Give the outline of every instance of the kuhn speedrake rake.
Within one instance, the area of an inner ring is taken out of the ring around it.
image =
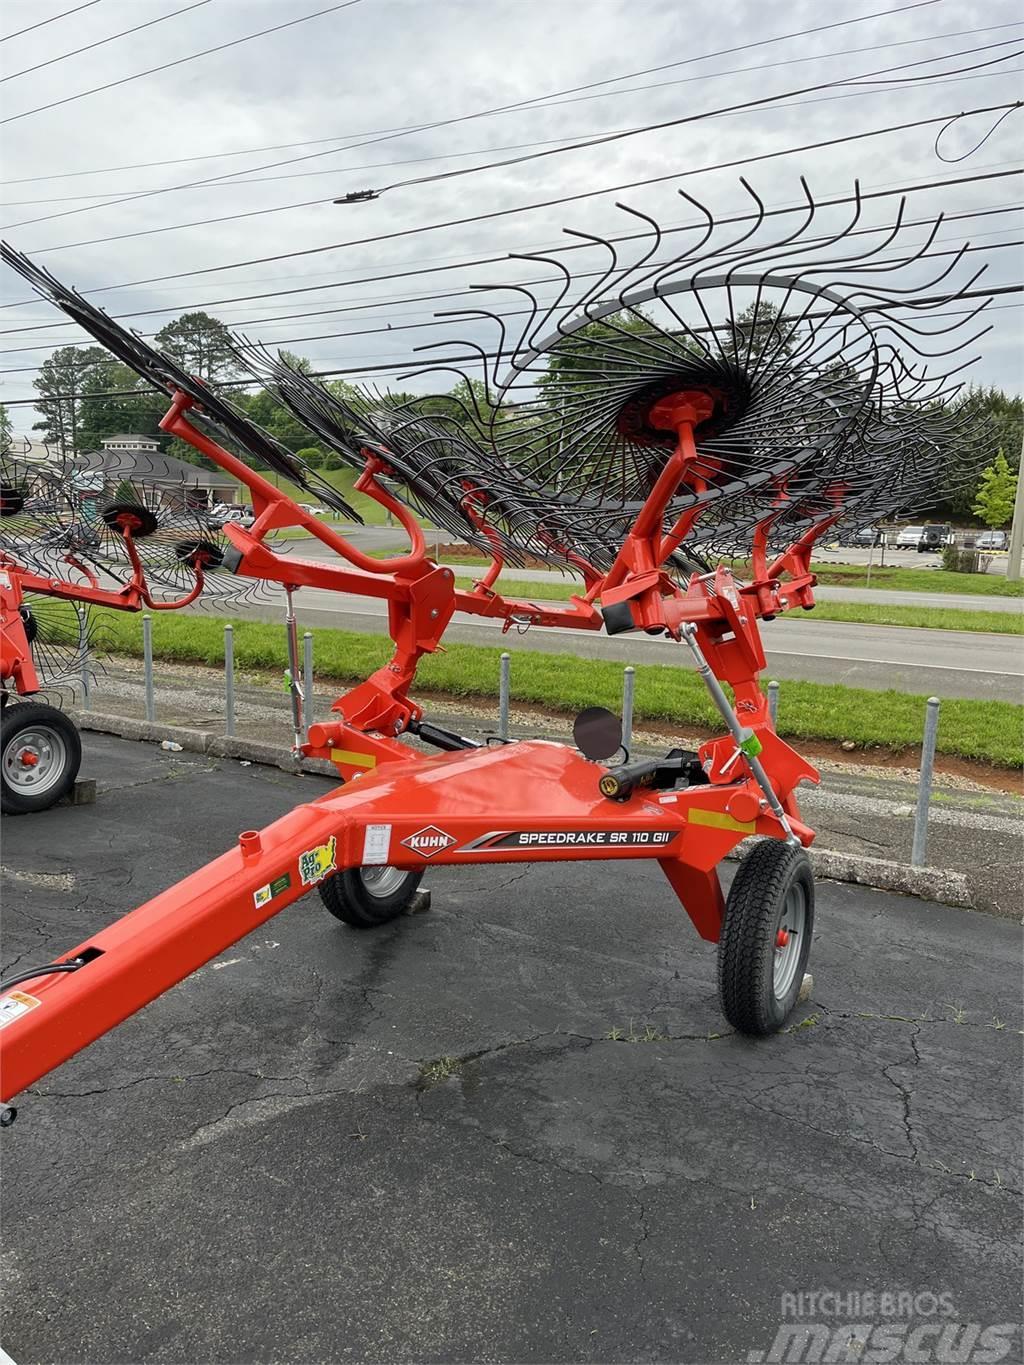
[[[319,439],[361,470],[355,487],[394,513],[410,540],[406,552],[378,561],[299,507],[244,462],[248,454],[338,507],[338,495],[229,403],[10,248],[3,259],[171,400],[162,425],[251,489],[255,524],[224,526],[222,542],[174,537],[175,571],[191,574],[190,601],[211,571],[241,584],[282,584],[288,596],[293,678],[298,678],[292,592],[315,587],[382,599],[395,649],[390,662],[338,700],[297,749],[334,763],[344,784],[260,831],[241,832],[236,847],[52,963],[18,974],[0,1003],[4,1097],[14,1095],[315,886],[335,916],[364,928],[395,918],[409,903],[425,866],[583,859],[656,859],[702,938],[719,944],[720,1005],[734,1028],[758,1036],[778,1030],[795,1004],[810,949],[815,900],[796,788],[818,773],[774,732],[758,677],[765,664],[758,622],[814,603],[810,558],[816,541],[842,523],[863,525],[950,488],[975,436],[955,398],[964,349],[980,335],[958,253],[933,251],[936,227],[908,248],[901,218],[881,228],[864,227],[860,202],[835,231],[810,233],[816,210],[810,196],[794,230],[774,234],[761,205],[726,232],[700,204],[697,226],[667,233],[633,213],[632,258],[624,264],[613,241],[575,235],[597,267],[572,278],[559,258],[524,257],[530,280],[479,291],[480,306],[450,316],[454,331],[426,368],[453,392],[423,400],[337,393],[263,348],[239,340],[238,355]],[[640,763],[620,749],[620,723],[607,712],[584,711],[574,728],[578,748],[538,740],[479,744],[430,723],[410,694],[419,659],[437,649],[456,611],[527,625],[657,633],[685,645],[723,719],[723,736]],[[492,558],[471,592],[457,589],[451,569],[430,561],[414,512],[390,490],[398,483],[411,506]],[[498,586],[503,564],[541,560],[578,576],[581,589],[564,607],[507,599]],[[123,592],[149,601],[138,504],[127,499],[115,531],[132,569]],[[336,563],[276,555],[267,534],[300,525],[338,557]],[[759,836],[724,899],[717,868],[722,858],[746,836]],[[718,561],[724,551],[750,557],[743,580]],[[402,742],[410,734],[441,752],[431,756]]]

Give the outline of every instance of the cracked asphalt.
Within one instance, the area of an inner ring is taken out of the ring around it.
[[[824,1288],[952,1293],[959,1322],[1003,1323],[1020,1320],[1020,928],[1013,922],[838,884],[821,883],[812,967],[816,988],[786,1034],[755,1044],[728,1033],[716,1008],[713,948],[699,942],[654,865],[612,864],[430,871],[433,909],[365,934],[332,920],[315,894],[296,904],[20,1097],[18,1122],[2,1134],[6,1349],[19,1365],[35,1362],[740,1362],[773,1344],[783,1293]],[[4,821],[4,971],[62,951],[221,851],[245,828],[272,820],[327,781],[86,734],[83,774],[100,779],[97,804]]]

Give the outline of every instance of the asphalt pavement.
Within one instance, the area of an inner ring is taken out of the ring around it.
[[[1013,922],[846,886],[820,884],[812,966],[815,990],[787,1033],[755,1044],[728,1033],[716,1008],[713,949],[698,940],[655,867],[607,864],[430,871],[433,909],[366,934],[332,921],[313,893],[34,1087],[4,1139],[5,1348],[19,1365],[35,1362],[740,1362],[771,1349],[799,1291],[911,1292],[927,1321],[934,1295],[948,1294],[949,1323],[989,1326],[1020,1321],[1020,928]],[[329,785],[321,779],[87,735],[85,771],[100,779],[97,804],[4,820],[5,971],[61,951],[223,850],[244,826],[260,826]],[[816,1320],[842,1334],[849,1322],[822,1311]]]

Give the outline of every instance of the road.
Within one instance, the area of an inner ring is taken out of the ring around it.
[[[948,1322],[989,1328],[1020,1321],[1020,929],[1016,923],[846,886],[820,884],[813,954],[814,992],[789,1033],[755,1044],[726,1032],[715,1004],[715,949],[698,941],[656,867],[612,864],[432,871],[433,910],[366,934],[345,929],[310,895],[43,1081],[22,1102],[17,1124],[4,1132],[5,1348],[19,1365],[74,1361],[157,1363],[311,1362],[740,1362],[772,1350],[794,1291],[909,1291],[902,1331],[936,1323],[929,1295],[950,1294]],[[5,970],[58,953],[225,848],[243,825],[260,826],[325,788],[320,779],[86,735],[86,770],[101,781],[98,804],[5,821]],[[878,1306],[841,1318],[816,1315],[836,1360],[853,1323],[881,1324]],[[1019,1359],[1019,1335],[1004,1358]]]
[[[1024,698],[1024,650],[1019,639],[995,634],[956,632],[807,620],[794,613],[763,625],[769,674],[782,680],[797,679],[882,690],[1018,702]],[[585,658],[615,659],[627,663],[667,663],[680,658],[677,645],[662,639],[635,635],[611,637],[587,630],[540,629],[502,634],[501,622],[457,615],[444,636],[452,641],[534,651],[572,653]],[[386,615],[381,603],[345,594],[307,590],[295,596],[302,625],[386,633]],[[273,621],[283,619],[282,594],[271,588],[268,600],[231,607],[232,614]]]

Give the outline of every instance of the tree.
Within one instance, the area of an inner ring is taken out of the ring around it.
[[[84,347],[66,346],[57,349],[45,360],[32,384],[41,397],[36,405],[43,419],[33,424],[33,430],[42,431],[44,441],[69,454],[88,448],[83,442],[81,431],[82,400],[73,396],[81,393],[87,383],[107,376],[118,367],[111,357],[103,348],[96,346]],[[113,387],[104,381],[94,387]]]
[[[77,432],[78,450],[96,450],[105,438],[120,434],[136,434],[153,437],[164,447],[166,438],[158,426],[168,406],[166,397],[154,389],[128,366],[108,359],[109,364],[94,369],[83,381]]]
[[[189,373],[207,382],[221,382],[238,376],[244,372],[244,368],[234,351],[231,333],[223,323],[202,311],[185,313],[155,334],[154,340],[156,347],[165,352]]]
[[[773,359],[790,356],[798,339],[792,324],[781,319],[781,314],[778,307],[762,297],[753,302],[739,314],[735,322],[729,324],[729,339],[722,345],[725,354],[746,364],[750,359],[757,359],[766,351],[770,351]]]
[[[1000,528],[1009,522],[1013,514],[1017,477],[1011,471],[1001,448],[997,453],[993,464],[984,470],[977,490],[973,510],[990,528]]]
[[[302,460],[309,468],[314,469],[319,468],[323,465],[325,456],[323,451],[317,447],[305,447],[300,449],[295,452],[298,459]]]
[[[971,449],[962,465],[953,471],[954,487],[934,509],[936,519],[947,519],[955,523],[966,523],[975,517],[974,504],[978,483],[987,467],[993,465],[999,450],[1005,455],[1009,471],[1013,473],[1018,468],[1024,427],[1024,399],[992,386],[986,388],[973,388],[957,401],[953,408],[965,417]]]
[[[13,430],[8,411],[5,405],[0,402],[0,453],[10,448],[13,437]]]

